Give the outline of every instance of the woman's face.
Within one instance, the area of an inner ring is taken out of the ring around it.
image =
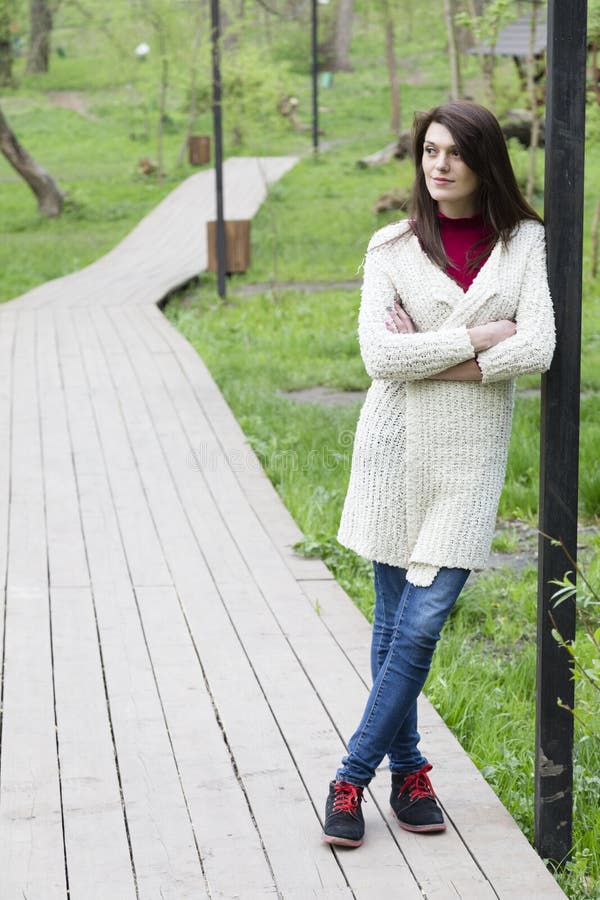
[[[427,188],[431,196],[438,204],[439,211],[450,218],[468,217],[477,214],[479,207],[479,193],[480,179],[466,164],[461,158],[460,153],[449,130],[438,122],[432,122],[427,129],[423,147],[422,166]]]

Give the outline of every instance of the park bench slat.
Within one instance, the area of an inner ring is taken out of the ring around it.
[[[203,558],[204,544],[198,543],[180,497],[190,491],[190,479],[197,477],[191,467],[186,435],[150,353],[140,340],[140,328],[121,312],[110,312],[115,324],[115,339],[122,340],[127,349],[122,368],[114,374],[122,395],[125,421],[140,423],[144,403],[152,430],[145,426],[142,440],[131,434],[165,553],[170,561],[174,583],[183,605],[192,640],[201,660],[236,767],[246,791],[276,878],[276,883],[283,896],[307,896],[324,889],[332,896],[348,896],[347,884],[336,862],[328,853],[316,864],[311,846],[315,833],[315,814],[300,777],[259,684],[226,610],[227,596],[222,600]],[[237,552],[225,528],[219,540],[219,554],[228,559]],[[212,531],[220,513],[215,509],[205,516]],[[139,379],[139,396],[135,398],[134,378]],[[207,792],[209,803],[213,793],[209,784]],[[163,478],[154,477],[160,469]]]
[[[22,310],[18,321],[14,360],[10,515],[6,607],[0,806],[0,871],[2,875],[2,895],[8,898],[23,896],[65,899],[66,889],[59,778],[54,711],[52,656],[49,615],[46,541],[36,361],[36,318],[34,313]]]

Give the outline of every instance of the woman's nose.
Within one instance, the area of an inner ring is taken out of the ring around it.
[[[446,155],[440,154],[436,161],[436,168],[443,171],[447,170],[448,166],[448,159]]]

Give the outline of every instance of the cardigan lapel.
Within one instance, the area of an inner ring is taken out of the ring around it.
[[[462,301],[454,307],[452,312],[444,324],[452,327],[470,321],[473,315],[488,299],[497,294],[499,285],[499,263],[503,250],[502,242],[498,240],[490,255],[478,273],[469,288],[463,295]]]
[[[498,282],[498,265],[503,250],[502,243],[498,241],[466,292],[462,288],[457,282],[430,260],[420,247],[417,236],[413,236],[410,240],[418,242],[412,247],[420,262],[420,274],[424,288],[423,293],[427,293],[448,305],[451,310],[448,317],[444,322],[443,327],[453,327],[466,321],[486,300],[497,292]]]

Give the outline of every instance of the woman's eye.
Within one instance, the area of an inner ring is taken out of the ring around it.
[[[457,150],[453,150],[452,152],[452,156],[456,158],[460,158],[460,151]]]
[[[431,147],[425,147],[425,153],[429,155],[432,155],[434,152],[435,154],[435,148]]]

